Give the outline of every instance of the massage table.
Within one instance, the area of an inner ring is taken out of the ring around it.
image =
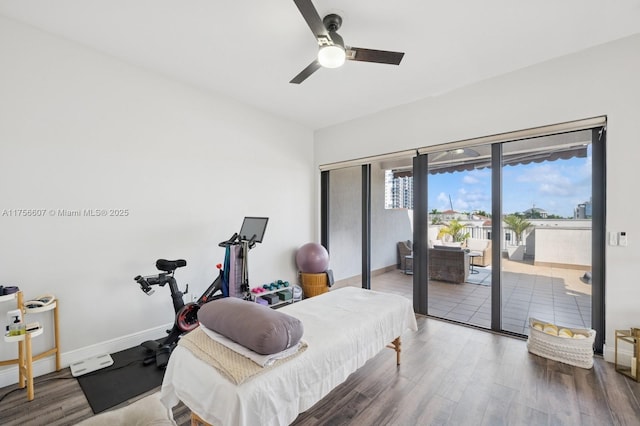
[[[161,388],[161,401],[169,410],[181,401],[191,410],[193,421],[202,421],[216,426],[233,425],[289,425],[298,415],[311,407],[384,348],[391,347],[396,350],[398,365],[400,361],[400,337],[406,329],[417,330],[417,325],[411,301],[401,296],[353,287],[345,287],[283,307],[279,311],[300,319],[304,326],[303,340],[307,343],[307,349],[278,365],[271,367],[236,386],[214,368],[197,357],[186,347],[178,344],[170,357]]]

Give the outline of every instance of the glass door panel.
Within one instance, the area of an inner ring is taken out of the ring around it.
[[[503,330],[524,335],[528,334],[530,317],[567,327],[591,328],[591,240],[592,236],[591,213],[592,180],[591,157],[591,130],[587,130],[503,143],[502,180],[502,230],[500,238],[493,241],[501,245],[502,258],[501,283],[501,321]]]
[[[362,212],[361,166],[355,166],[341,169],[331,170],[329,176],[329,246],[330,262],[329,267],[333,272],[334,279],[338,287],[349,285],[361,287],[362,245]]]
[[[491,208],[492,204],[491,189],[491,145],[481,145],[429,154],[428,197],[428,287],[428,313],[434,316],[487,328],[491,328]]]
[[[407,157],[375,162],[371,166],[371,289],[398,294],[412,300],[413,296],[413,225],[413,184],[412,167],[413,157]]]

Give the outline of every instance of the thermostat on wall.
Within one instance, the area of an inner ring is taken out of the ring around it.
[[[623,246],[627,246],[627,236],[625,231],[620,231],[618,237],[618,245]]]

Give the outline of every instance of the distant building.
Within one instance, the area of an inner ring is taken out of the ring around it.
[[[464,213],[458,212],[454,210],[449,209],[441,212],[437,215],[441,221],[443,221],[447,222],[452,220],[456,220],[460,221],[468,219],[468,215]]]
[[[529,209],[524,211],[523,213],[526,218],[539,218],[544,219],[548,217],[548,212],[547,214],[546,210],[539,208],[533,207]]]
[[[396,176],[393,171],[387,170],[385,173],[385,208],[389,209],[400,208],[413,209],[413,176]]]
[[[574,218],[577,219],[591,219],[592,217],[592,204],[591,199],[588,201],[577,205],[577,206],[574,210]]]

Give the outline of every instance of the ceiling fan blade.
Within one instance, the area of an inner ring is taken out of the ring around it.
[[[297,84],[299,84],[305,80],[312,74],[316,71],[321,67],[320,63],[316,60],[315,60],[311,63],[302,71],[290,81],[290,83]]]
[[[376,50],[354,47],[349,47],[347,50],[347,57],[346,59],[358,61],[371,62],[388,64],[399,65],[404,55],[404,52],[397,52]]]
[[[316,38],[325,37],[330,39],[329,34],[322,21],[316,9],[310,0],[294,0],[294,2]]]

